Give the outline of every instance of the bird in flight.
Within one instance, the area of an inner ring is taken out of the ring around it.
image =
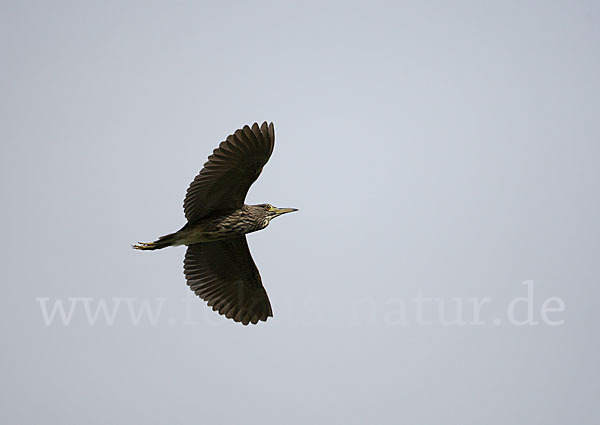
[[[245,235],[266,228],[273,218],[297,210],[293,208],[278,208],[269,204],[245,205],[245,197],[250,187],[257,178],[273,152],[275,135],[273,124],[264,122],[260,127],[257,123],[237,130],[217,147],[188,188],[183,206],[187,223],[177,232],[163,236],[154,242],[132,245],[135,250],[154,250],[172,246],[187,245],[184,263],[184,272],[188,286],[214,310],[230,319],[245,325],[257,323],[273,316],[270,303],[258,270],[252,258]]]

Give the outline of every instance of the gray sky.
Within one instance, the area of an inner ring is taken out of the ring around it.
[[[600,5],[594,1],[402,2],[54,2],[3,1],[0,7],[0,84],[3,296],[0,300],[0,421],[4,424],[309,424],[598,424],[597,308],[599,292],[599,215]],[[138,253],[129,246],[176,230],[184,224],[182,203],[186,188],[217,144],[241,125],[264,120],[275,122],[276,150],[246,201],[301,209],[276,220],[266,230],[249,236],[249,243],[274,309],[274,318],[255,327],[244,327],[216,315],[187,288],[181,269],[185,247]],[[84,306],[93,313],[102,302],[117,313],[110,324],[101,313],[92,324]],[[58,301],[74,312],[67,322],[46,317]],[[135,313],[145,301],[155,311],[156,321]]]

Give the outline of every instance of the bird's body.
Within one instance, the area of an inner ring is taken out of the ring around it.
[[[163,236],[154,242],[137,244],[132,247],[141,250],[154,250],[171,246],[188,245],[183,268],[190,288],[221,314],[245,325],[267,319],[273,313],[259,273],[251,257],[245,235],[265,228],[274,217],[297,210],[292,208],[276,208],[269,204],[249,205],[243,203],[249,187],[259,175],[271,155],[274,144],[274,130],[272,124],[263,123],[260,128],[256,122],[252,127],[246,126],[228,137],[213,153],[188,189],[184,204],[184,210],[188,223],[177,232]]]
[[[149,243],[141,243],[135,246],[136,249],[145,250],[151,250],[163,248],[167,246],[172,246],[191,245],[196,243],[213,242],[218,240],[229,239],[237,237],[263,229],[268,226],[271,218],[286,212],[296,211],[293,209],[278,209],[268,204],[261,204],[259,205],[243,205],[242,208],[230,212],[222,213],[218,213],[210,217],[204,218],[193,224],[188,223],[181,229],[178,232],[161,237],[158,241]],[[269,214],[269,209],[282,210],[290,210],[281,212],[273,216]]]
[[[269,224],[269,218],[262,214],[256,212],[256,208],[264,210],[261,206],[253,206],[245,205],[237,210],[210,218],[204,219],[193,225],[186,225],[181,231],[180,245],[188,245],[200,242],[211,242],[216,240],[227,239],[240,236],[263,229]]]

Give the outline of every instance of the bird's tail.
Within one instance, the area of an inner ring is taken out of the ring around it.
[[[157,240],[153,242],[148,243],[138,242],[138,244],[132,245],[132,248],[139,250],[153,250],[165,248],[174,245],[176,240],[176,233],[172,233],[161,237]]]

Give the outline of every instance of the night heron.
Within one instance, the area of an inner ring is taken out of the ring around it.
[[[260,127],[257,123],[237,130],[215,149],[202,169],[189,186],[183,205],[187,224],[177,232],[163,236],[154,242],[132,245],[137,250],[154,250],[171,246],[188,245],[184,262],[184,272],[189,287],[218,313],[245,325],[265,321],[273,315],[270,303],[258,270],[251,256],[245,235],[265,228],[273,218],[297,210],[292,208],[278,208],[268,204],[246,205],[244,201],[251,184],[257,179],[272,153],[275,139],[273,124],[264,123]]]

